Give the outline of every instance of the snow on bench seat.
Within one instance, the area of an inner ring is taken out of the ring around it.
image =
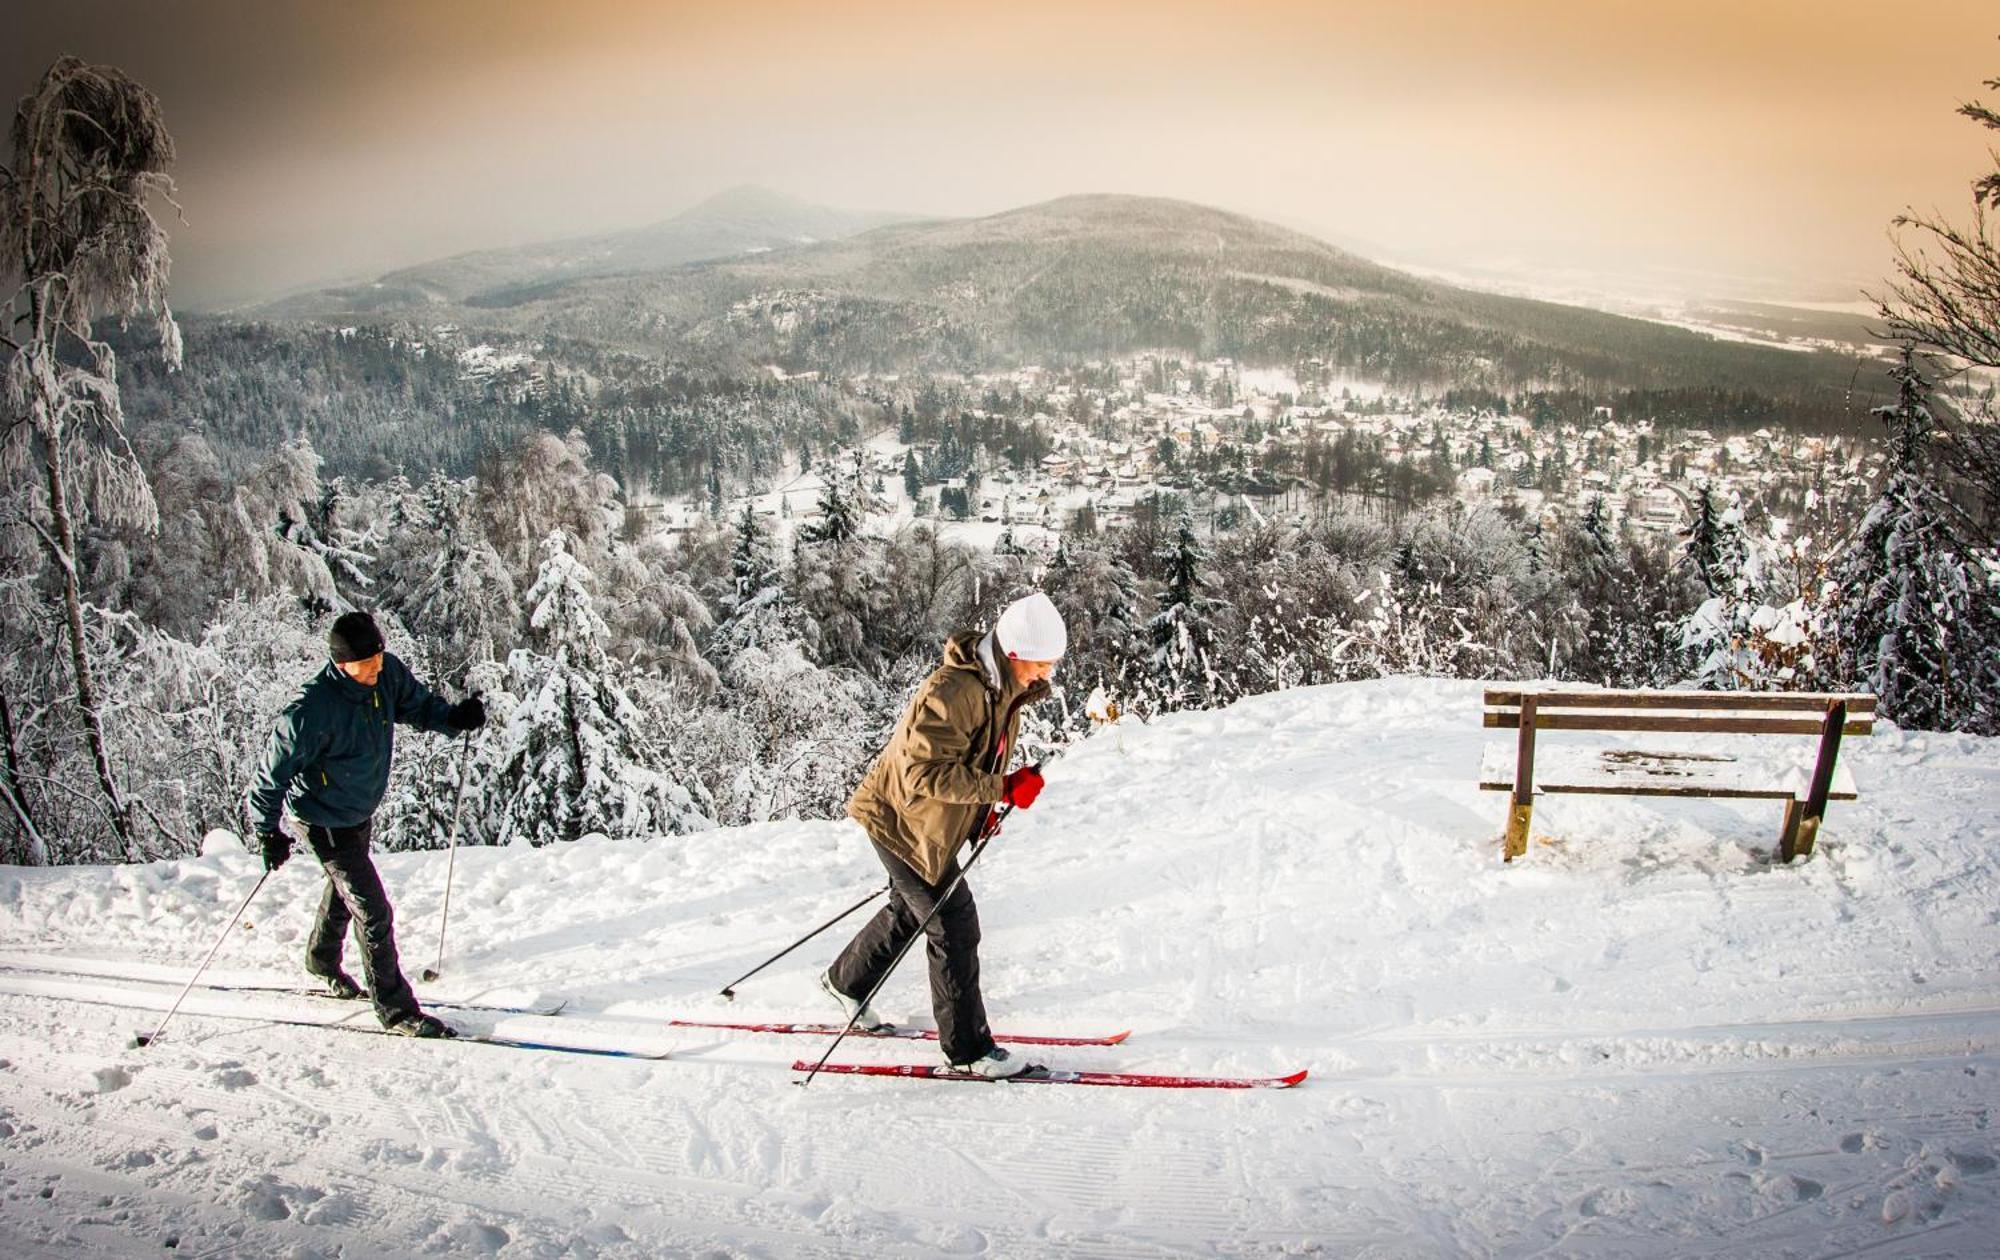
[[[1544,745],[1537,750],[1532,788],[1535,792],[1804,800],[1809,792],[1813,765],[1810,751],[1774,749],[1769,752],[1718,748],[1700,752],[1646,750],[1628,746],[1590,747],[1566,743]],[[1483,748],[1479,776],[1481,790],[1513,791],[1517,763],[1515,745],[1488,744]],[[1836,764],[1827,798],[1831,800],[1857,800],[1857,787],[1845,764]]]

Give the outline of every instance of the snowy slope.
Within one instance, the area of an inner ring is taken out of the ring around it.
[[[176,988],[26,974],[55,965],[160,980],[186,975],[257,878],[242,853],[129,868],[0,871],[0,1255],[555,1256],[1356,1255],[1994,1256],[2000,1232],[2000,1147],[1988,1122],[2000,1095],[2000,742],[1894,731],[1849,745],[1862,800],[1832,807],[1818,856],[1788,869],[1768,866],[1776,804],[1557,797],[1537,810],[1542,843],[1511,868],[1496,860],[1502,797],[1474,790],[1482,745],[1477,684],[1398,680],[1299,691],[1100,734],[1054,765],[1040,805],[1012,820],[978,871],[988,1001],[997,1029],[1037,1032],[1135,1031],[1127,1044],[1038,1056],[1074,1066],[1263,1074],[1310,1066],[1313,1078],[1289,1093],[1192,1094],[824,1078],[799,1090],[787,1065],[817,1041],[672,1030],[666,1018],[827,1018],[814,985],[845,925],[720,1001],[716,989],[880,880],[856,831],[838,823],[765,825],[660,842],[460,853],[443,996],[571,1002],[560,1017],[454,1015],[527,1038],[673,1051],[657,1064],[429,1043],[183,1014],[155,1048],[129,1050]],[[276,875],[216,963],[218,979],[293,978],[319,880],[309,857]],[[445,860],[430,854],[384,858],[410,973],[432,961]],[[192,1009],[327,1017],[327,1004],[264,994],[191,998]],[[884,1011],[928,1019],[919,964],[892,980]],[[874,1042],[844,1046],[842,1059],[920,1059],[921,1046]]]

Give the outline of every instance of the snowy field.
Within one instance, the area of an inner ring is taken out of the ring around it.
[[[1568,797],[1544,800],[1527,860],[1498,862],[1503,797],[1474,789],[1483,744],[1477,684],[1400,680],[1300,691],[1099,734],[1053,765],[1041,804],[1012,820],[973,876],[982,910],[987,997],[998,1031],[1134,1033],[1124,1045],[1037,1054],[1058,1065],[1207,1073],[1313,1072],[1291,1092],[1176,1092],[825,1077],[801,1090],[788,1066],[817,1040],[672,1030],[667,1018],[825,1019],[815,982],[847,924],[720,1000],[717,988],[880,882],[857,831],[841,823],[763,825],[653,843],[461,852],[446,973],[429,996],[570,1005],[555,1017],[453,1014],[460,1024],[540,1040],[671,1052],[658,1063],[364,1036],[217,1015],[343,1018],[348,1007],[270,994],[200,994],[152,1049],[134,1050],[259,873],[244,852],[138,867],[0,872],[0,1256],[704,1256],[1545,1256],[1968,1257],[2000,1255],[2000,1087],[2000,741],[1879,731],[1847,746],[1861,801],[1832,806],[1817,856],[1787,869],[1768,865],[1779,804]],[[217,959],[216,980],[294,979],[320,874],[308,855],[275,875]],[[410,974],[432,962],[446,862],[432,853],[384,858]],[[891,982],[884,1013],[929,1019],[915,960]],[[842,1060],[928,1061],[922,1046],[876,1041],[843,1046]],[[123,981],[30,973],[29,967],[103,972]]]

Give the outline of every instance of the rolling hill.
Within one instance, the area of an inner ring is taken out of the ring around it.
[[[1337,371],[1419,387],[1722,389],[1785,397],[1840,397],[1856,377],[1852,357],[1728,342],[1679,328],[1575,307],[1454,287],[1379,265],[1302,233],[1213,208],[1161,198],[1082,194],[975,219],[900,222],[816,243],[743,247],[699,261],[670,264],[671,248],[630,239],[586,265],[573,252],[534,271],[511,254],[503,266],[476,255],[387,277],[364,297],[340,290],[286,304],[283,315],[348,319],[363,308],[381,316],[449,317],[472,325],[579,338],[627,349],[704,357],[726,363],[835,371],[976,370],[1027,362],[1080,360],[1151,350],[1290,365],[1316,359]],[[749,239],[750,214],[723,214],[727,229],[679,221],[670,241],[712,249]],[[797,226],[801,215],[773,213],[765,222]]]

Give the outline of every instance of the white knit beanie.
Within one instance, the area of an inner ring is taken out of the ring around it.
[[[1000,649],[1010,658],[1032,661],[1053,661],[1062,657],[1067,647],[1067,633],[1061,614],[1046,594],[1037,591],[1012,603],[1003,611],[995,625],[995,633]]]

